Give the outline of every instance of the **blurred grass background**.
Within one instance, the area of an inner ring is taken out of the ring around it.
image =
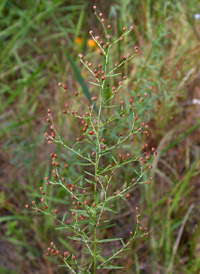
[[[133,96],[147,92],[149,96],[145,104],[137,106],[143,118],[151,127],[151,136],[150,145],[158,147],[158,155],[153,166],[154,183],[148,188],[141,188],[133,198],[130,206],[140,205],[146,224],[154,229],[148,238],[137,241],[132,245],[130,255],[126,259],[126,273],[161,273],[198,274],[200,270],[200,225],[199,221],[200,211],[200,154],[200,109],[199,105],[200,95],[200,20],[195,20],[194,13],[200,13],[200,4],[198,0],[169,1],[163,0],[116,0],[108,1],[36,0],[22,1],[1,0],[0,5],[0,135],[0,205],[1,209],[0,226],[1,230],[0,251],[0,273],[67,273],[66,270],[58,269],[54,260],[45,258],[45,251],[50,241],[55,238],[68,249],[72,249],[62,234],[56,236],[53,222],[44,216],[38,217],[24,209],[24,204],[39,196],[38,189],[50,172],[49,159],[50,148],[45,144],[43,137],[46,127],[45,121],[47,108],[51,108],[56,115],[56,121],[67,142],[74,137],[74,133],[77,129],[68,120],[67,128],[61,116],[64,99],[57,85],[58,81],[66,82],[69,88],[73,90],[81,85],[83,91],[81,96],[87,101],[87,85],[92,93],[94,89],[87,82],[87,72],[79,64],[77,56],[81,52],[97,63],[99,58],[96,53],[95,45],[90,42],[88,33],[90,29],[101,36],[101,29],[94,16],[92,7],[95,3],[99,10],[105,14],[106,21],[112,25],[113,36],[117,36],[121,31],[122,27],[134,24],[135,30],[124,42],[124,46],[117,47],[113,54],[113,63],[120,59],[122,55],[137,45],[140,50],[138,57],[122,69],[128,77],[124,95],[126,101],[126,94]],[[124,215],[126,208],[122,208],[123,224],[128,225],[131,211]],[[68,204],[68,201],[63,201],[63,193],[59,191],[53,201]],[[119,273],[110,271],[105,273]],[[123,225],[119,221],[119,227]]]

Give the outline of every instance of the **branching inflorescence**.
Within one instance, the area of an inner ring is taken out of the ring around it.
[[[116,200],[121,199],[126,201],[131,196],[130,192],[135,185],[144,184],[150,184],[151,177],[148,182],[143,180],[145,173],[152,168],[151,163],[153,157],[148,152],[148,144],[144,144],[144,139],[149,136],[148,126],[143,122],[139,121],[139,117],[133,104],[134,100],[130,98],[128,103],[123,100],[115,105],[109,105],[112,99],[118,102],[116,99],[120,90],[123,86],[126,76],[122,77],[117,86],[111,87],[110,82],[111,77],[115,78],[121,75],[121,73],[116,73],[123,65],[137,54],[139,48],[135,47],[133,54],[128,54],[122,58],[120,63],[116,63],[112,69],[110,63],[110,52],[113,46],[117,43],[123,41],[126,35],[133,30],[133,25],[127,31],[124,26],[121,36],[113,42],[109,33],[111,26],[105,26],[105,22],[102,13],[97,14],[95,5],[94,8],[95,14],[102,26],[105,33],[106,41],[101,40],[99,36],[94,36],[92,29],[89,33],[98,46],[102,61],[95,70],[92,67],[92,63],[86,60],[82,54],[79,54],[80,60],[95,80],[91,82],[98,90],[98,94],[91,97],[90,105],[84,108],[85,115],[80,115],[74,110],[70,111],[67,104],[62,114],[67,114],[80,121],[82,134],[82,137],[77,137],[75,144],[70,146],[63,142],[56,129],[52,116],[51,109],[48,110],[48,117],[46,120],[50,125],[50,133],[45,133],[48,143],[54,143],[63,146],[66,150],[75,155],[81,166],[84,166],[83,173],[75,179],[70,178],[70,167],[68,163],[60,164],[56,153],[51,153],[54,180],[50,180],[46,177],[46,186],[58,186],[64,189],[69,198],[72,202],[70,217],[66,219],[67,214],[57,209],[51,209],[43,187],[40,187],[42,195],[41,201],[44,207],[38,206],[34,200],[31,207],[37,212],[41,212],[55,219],[60,224],[59,229],[68,231],[68,239],[77,242],[81,244],[81,252],[77,254],[73,254],[68,251],[60,252],[55,244],[51,242],[46,254],[48,256],[53,255],[59,257],[63,263],[62,266],[66,267],[73,273],[82,273],[95,274],[101,269],[120,269],[123,267],[114,265],[114,260],[119,257],[123,251],[127,250],[130,243],[136,238],[147,236],[149,232],[142,227],[140,223],[140,215],[138,207],[136,207],[136,223],[133,230],[123,238],[112,238],[106,239],[102,237],[102,232],[114,226],[109,214],[113,215],[119,213],[114,210],[112,205]],[[130,164],[134,165],[134,178],[115,187],[115,183],[117,182],[116,173],[126,169]],[[119,153],[118,149],[122,150],[124,144],[133,142],[138,135],[143,137],[139,139],[141,144],[135,153],[126,151],[125,155]],[[118,135],[112,133],[112,127],[124,125],[126,116],[129,116],[131,121],[124,132],[119,131]],[[109,242],[110,255],[104,255],[104,246]],[[140,94],[138,94],[138,100],[142,103],[147,95],[146,92],[142,99]],[[67,89],[65,84],[60,83],[58,84],[66,93]],[[80,103],[78,97],[80,92],[76,91],[74,97],[76,101]],[[120,241],[120,247],[112,246],[115,241]],[[106,117],[107,109],[112,109],[108,117]],[[83,150],[86,144],[91,152]],[[66,171],[65,176],[61,175],[63,169]],[[84,253],[84,260],[81,259],[81,253]],[[73,183],[65,183],[70,179]],[[153,156],[156,150],[152,148]],[[25,205],[26,209],[31,206]]]

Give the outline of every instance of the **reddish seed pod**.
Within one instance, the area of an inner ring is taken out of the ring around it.
[[[47,208],[46,204],[43,208],[46,209],[47,209]]]
[[[33,199],[32,204],[35,205],[35,201]]]
[[[73,201],[75,198],[75,196],[72,195],[71,198]]]
[[[124,101],[122,99],[120,103],[122,104],[120,105],[124,105]]]
[[[74,257],[71,259],[76,260],[76,256],[72,256]]]
[[[41,201],[42,202],[46,201],[45,200],[42,196]]]
[[[75,91],[75,96],[78,96],[79,94],[79,92],[77,91]]]
[[[131,230],[130,233],[131,237],[133,234],[133,232]]]
[[[91,97],[92,102],[93,101],[97,100],[97,96],[93,96],[95,97]]]
[[[83,54],[79,54],[79,58],[82,59],[83,59]]]
[[[47,256],[49,256],[49,253],[44,254]]]
[[[123,27],[123,31],[126,31],[126,27]]]
[[[34,211],[37,213],[39,213],[39,210],[37,209]]]
[[[52,246],[54,246],[54,243],[52,242],[49,244]]]
[[[99,17],[102,17],[104,15],[101,13],[99,13]]]
[[[111,25],[108,25],[107,28],[110,29],[111,27]]]
[[[120,40],[123,41],[124,39],[123,35],[121,38],[120,36]]]
[[[66,110],[62,110],[63,114],[67,114],[67,111]]]
[[[66,162],[65,167],[67,170],[69,167],[69,166]]]
[[[94,132],[93,131],[89,131],[89,134],[92,135],[93,135]]]
[[[98,51],[99,55],[103,55],[102,51],[100,50]]]
[[[92,206],[95,208],[96,206],[96,204],[94,202]]]
[[[115,85],[114,87],[113,85],[112,90],[115,91],[116,89]]]
[[[50,119],[48,118],[47,117],[46,122],[50,123]]]
[[[133,30],[134,27],[132,26],[130,26],[130,30]]]
[[[84,202],[84,205],[87,205],[88,203],[88,201],[86,199]]]
[[[61,81],[60,83],[59,81],[58,86],[61,87],[62,85]]]
[[[25,207],[26,208],[28,209],[29,207],[30,206],[26,204]]]
[[[139,52],[138,51],[138,47],[136,45],[134,48],[135,53]]]
[[[78,136],[77,141],[81,141],[81,137],[80,139]]]
[[[128,199],[130,196],[129,192],[126,196]]]
[[[67,257],[68,257],[70,253],[68,252],[70,251],[66,251],[65,253],[64,251],[64,256]]]
[[[75,214],[76,213],[72,211],[71,215],[72,213],[73,217]]]
[[[85,194],[86,194],[86,190],[83,190],[82,193]]]
[[[54,211],[56,215],[58,212],[58,210],[56,209]]]

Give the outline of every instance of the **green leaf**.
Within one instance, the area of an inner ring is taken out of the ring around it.
[[[106,225],[98,227],[98,229],[104,229],[112,227],[116,225],[117,224],[109,224],[111,225]]]
[[[95,175],[90,173],[86,171],[84,171],[85,173],[93,177],[95,177]]]
[[[117,266],[113,265],[107,265],[109,266],[104,266],[98,268],[100,269],[123,269],[124,267]]]
[[[84,178],[85,181],[91,184],[92,184],[96,183],[86,178]]]
[[[104,243],[105,242],[111,242],[116,241],[120,241],[123,239],[121,238],[110,238],[112,239],[107,239],[99,240],[98,242]]]
[[[74,163],[74,164],[82,166],[90,166],[94,164],[92,163],[85,163],[81,162],[78,162]]]
[[[103,211],[108,211],[114,213],[118,213],[118,212],[111,209],[107,207],[103,206],[99,206],[99,208],[105,210]]]

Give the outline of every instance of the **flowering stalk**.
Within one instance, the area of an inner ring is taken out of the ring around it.
[[[70,166],[67,162],[62,168],[55,153],[51,153],[54,180],[50,180],[46,176],[47,186],[57,186],[62,187],[68,196],[71,197],[72,205],[70,221],[66,220],[66,213],[64,214],[57,209],[50,209],[43,187],[39,188],[43,196],[41,200],[43,207],[37,206],[35,201],[32,201],[32,207],[37,213],[41,212],[53,218],[61,225],[58,229],[69,231],[68,239],[83,244],[82,251],[88,259],[82,262],[80,254],[72,254],[68,251],[64,251],[63,256],[52,241],[46,252],[47,257],[52,254],[64,262],[62,266],[66,267],[73,273],[81,273],[96,274],[99,269],[120,269],[122,268],[113,264],[114,259],[127,249],[130,243],[136,238],[147,236],[149,232],[141,226],[139,209],[136,206],[136,223],[134,231],[130,231],[129,236],[125,235],[124,238],[102,239],[99,230],[103,229],[105,230],[113,226],[106,214],[110,213],[117,214],[112,208],[112,201],[120,198],[124,200],[130,199],[131,196],[130,191],[136,185],[141,184],[145,184],[149,185],[152,178],[148,181],[143,181],[144,175],[148,169],[152,169],[151,163],[153,158],[148,151],[148,144],[144,144],[144,139],[149,136],[148,125],[143,122],[139,124],[139,114],[136,113],[132,98],[129,99],[129,105],[122,99],[118,105],[109,105],[112,99],[115,100],[126,79],[124,75],[117,87],[113,86],[111,95],[108,99],[105,94],[110,87],[109,81],[110,77],[117,77],[122,73],[115,73],[122,65],[134,57],[139,50],[135,46],[134,53],[123,57],[120,63],[116,63],[114,68],[110,68],[110,50],[116,43],[124,41],[124,36],[129,34],[133,27],[131,26],[127,32],[125,26],[121,35],[118,39],[111,42],[111,37],[109,33],[110,25],[106,28],[104,19],[102,13],[97,14],[95,5],[94,7],[95,13],[98,19],[101,23],[105,32],[106,42],[104,43],[99,36],[94,36],[92,31],[88,32],[99,47],[99,53],[103,59],[103,65],[99,64],[97,69],[92,69],[92,63],[85,60],[83,55],[79,54],[80,60],[95,79],[97,81],[91,83],[99,88],[99,95],[91,97],[92,104],[86,107],[85,114],[81,115],[75,110],[69,110],[68,103],[62,114],[68,114],[77,120],[81,120],[81,124],[83,137],[77,137],[75,144],[71,147],[63,142],[56,129],[50,109],[48,112],[48,117],[46,121],[50,124],[50,133],[45,133],[48,143],[53,143],[62,145],[64,149],[74,154],[81,160],[80,165],[87,167],[79,177],[75,179],[70,177]],[[123,183],[120,190],[112,184],[115,180],[116,172],[134,163],[136,167],[140,166],[140,171],[133,170],[137,176],[135,176],[128,182]],[[110,133],[110,140],[105,138],[106,130],[112,129],[112,123],[118,124],[122,124],[128,114],[132,121],[126,134],[120,132],[117,140],[113,139]],[[127,151],[125,155],[120,154],[116,155],[118,148],[122,149],[125,142],[131,142],[140,135],[143,135],[140,147],[134,155]],[[118,240],[121,244],[121,248],[117,249],[113,246],[110,256],[105,256],[103,251],[106,244],[113,243]],[[116,111],[112,113],[109,117],[105,117],[104,112],[108,107],[112,108],[116,107]],[[76,148],[83,144],[88,145],[88,154],[83,150]],[[67,92],[66,84],[58,83],[65,93]],[[76,91],[74,98],[76,102],[80,102],[78,98],[80,92]],[[145,92],[143,99],[140,94],[138,94],[141,104],[147,95]],[[66,171],[66,177],[61,175],[64,168]],[[66,179],[72,182],[73,183],[66,183]],[[97,113],[93,110],[98,107]],[[156,150],[152,148],[154,155]],[[31,206],[26,205],[27,209]],[[110,164],[108,164],[108,155]]]

